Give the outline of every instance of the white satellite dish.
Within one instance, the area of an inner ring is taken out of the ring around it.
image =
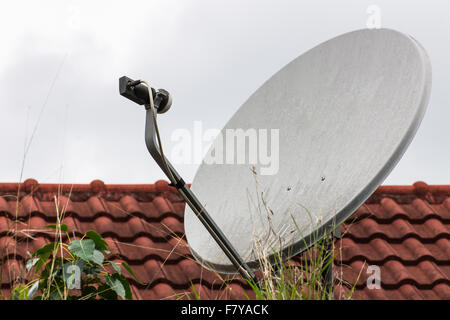
[[[292,250],[291,254],[297,254],[313,243],[310,234],[315,231],[322,233],[334,222],[340,223],[356,210],[379,186],[402,156],[418,128],[428,103],[431,86],[431,67],[425,50],[412,37],[393,30],[381,29],[350,32],[323,43],[303,54],[284,67],[260,87],[241,107],[221,131],[226,138],[226,129],[254,129],[279,130],[279,169],[274,175],[261,175],[261,163],[255,165],[259,191],[264,193],[265,200],[273,212],[269,222],[261,217],[257,205],[261,194],[256,192],[255,176],[251,170],[252,164],[202,164],[195,176],[191,188],[217,225],[243,259],[251,268],[257,268],[257,258],[252,250],[255,238],[271,241],[282,251]],[[189,207],[185,208],[185,228],[187,240],[194,255],[203,265],[221,272],[235,272],[236,268]],[[244,148],[248,157],[249,144],[241,142],[238,148]],[[266,253],[270,258],[273,253],[269,247]],[[302,232],[297,232],[293,218]],[[281,235],[282,243],[278,243],[279,239],[274,234]]]

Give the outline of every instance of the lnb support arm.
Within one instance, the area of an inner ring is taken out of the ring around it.
[[[146,111],[145,140],[146,145],[149,152],[152,157],[171,182],[172,186],[176,187],[182,196],[216,242],[220,247],[243,278],[257,286],[259,281],[252,270],[242,258],[208,213],[204,207],[171,164],[166,157],[162,154],[157,139],[156,117],[149,105],[149,95],[148,88],[138,80],[133,80],[125,76],[119,79],[119,84],[120,94],[138,104],[145,105]],[[159,92],[151,88],[153,97],[155,101],[155,106],[160,114],[170,109],[171,99],[167,91],[160,89]],[[158,93],[162,92],[163,97],[158,100]]]

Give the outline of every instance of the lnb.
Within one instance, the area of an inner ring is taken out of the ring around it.
[[[147,109],[150,105],[148,87],[140,80],[134,80],[125,76],[124,76],[119,79],[119,90],[121,95],[140,105],[145,105]],[[153,101],[155,107],[157,111],[157,113],[161,114],[167,112],[170,108],[172,103],[172,99],[170,93],[164,89],[160,89],[156,90],[153,88],[151,88]]]

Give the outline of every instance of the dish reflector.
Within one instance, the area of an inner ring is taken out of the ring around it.
[[[225,147],[226,129],[242,129],[258,133],[259,145],[264,137],[260,133],[266,132],[267,150],[276,150],[270,156],[272,164],[258,162],[254,167],[247,160],[252,147],[248,140],[237,142],[237,150],[245,150],[246,164],[237,164],[237,151],[233,157],[234,163],[227,163],[226,154],[231,151],[224,148],[224,163],[201,164],[193,181],[191,188],[211,216],[239,253],[252,268],[258,267],[254,240],[263,241],[266,255],[270,257],[274,250],[296,254],[307,248],[314,240],[313,233],[321,234],[334,223],[340,223],[350,215],[374,192],[401,158],[419,126],[428,103],[431,87],[431,67],[425,50],[410,36],[388,29],[354,31],[337,37],[321,44],[295,59],[270,78],[245,102],[222,130],[223,143]],[[186,237],[194,256],[206,267],[222,272],[236,272],[234,267],[188,206],[184,213]],[[275,147],[277,129],[279,135],[278,154]],[[222,144],[218,136],[213,147]]]

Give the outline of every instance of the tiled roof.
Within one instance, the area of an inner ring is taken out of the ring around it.
[[[191,255],[184,238],[183,216],[185,204],[175,189],[169,186],[165,180],[149,185],[106,185],[99,179],[85,185],[68,185],[40,184],[31,178],[21,184],[11,183],[0,183],[0,237],[1,291],[7,296],[12,282],[21,277],[29,277],[24,270],[24,263],[29,254],[53,238],[44,225],[56,222],[56,207],[65,209],[64,221],[78,238],[89,229],[97,230],[108,242],[112,250],[128,263],[137,275],[146,284],[141,284],[129,277],[135,299],[172,299],[186,294],[192,296],[192,285],[202,299],[245,298],[245,292],[252,297],[251,290],[243,281],[227,276],[225,282],[217,275],[199,266]],[[347,294],[352,284],[356,283],[353,299],[450,299],[450,186],[430,186],[420,182],[410,186],[381,186],[355,213],[342,227],[343,238],[336,243],[337,253],[334,272],[339,283],[335,287],[335,297],[339,298]],[[366,271],[368,265],[379,265],[381,276],[381,289],[367,289],[366,280],[370,275]]]
[[[357,286],[353,298],[362,299],[450,299],[450,186],[430,186],[420,181],[411,186],[382,186],[365,202],[341,228],[344,237],[336,243],[336,248],[342,248],[337,254],[335,271],[337,278],[341,277],[348,283]],[[379,267],[381,283],[381,289],[368,289],[367,280],[374,273],[373,268],[366,270],[370,266]],[[349,290],[346,286],[336,287],[335,296],[345,295]]]
[[[160,181],[150,185],[105,185],[102,181],[96,180],[86,185],[68,185],[40,184],[32,178],[22,184],[6,183],[0,184],[0,240],[1,288],[4,295],[8,297],[11,283],[26,274],[24,262],[29,256],[26,252],[33,252],[47,242],[52,241],[54,236],[44,226],[56,222],[57,206],[62,213],[64,207],[65,217],[62,222],[68,225],[69,231],[74,230],[77,238],[89,230],[94,230],[101,234],[109,244],[112,252],[117,253],[128,263],[138,277],[144,284],[139,283],[129,276],[134,299],[167,299],[180,297],[187,298],[183,294],[190,294],[192,299],[192,285],[203,299],[244,298],[243,289],[249,289],[242,280],[233,279],[228,275],[226,283],[215,274],[199,266],[191,255],[183,236],[184,232],[183,218],[185,204],[175,188],[169,187],[167,181]]]

